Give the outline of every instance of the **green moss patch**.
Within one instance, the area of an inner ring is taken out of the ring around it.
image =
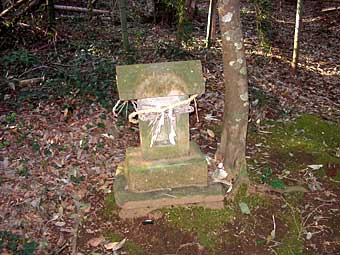
[[[340,188],[340,171],[339,169],[336,173],[336,175],[330,179],[331,181],[331,186],[334,188]]]
[[[304,115],[299,117],[295,122],[283,124],[278,125],[277,127],[272,129],[273,134],[271,138],[271,144],[277,147],[280,147],[287,150],[291,149],[297,150],[318,151],[322,151],[336,148],[340,146],[340,125],[323,120],[315,116],[311,115]]]
[[[212,249],[219,245],[221,242],[219,233],[222,229],[225,224],[229,223],[234,215],[235,214],[233,210],[229,209],[218,210],[208,209],[201,207],[193,207],[188,208],[178,207],[179,208],[166,209],[165,214],[166,221],[171,225],[181,229],[182,230],[190,232],[194,232],[197,236],[198,242],[208,249]]]
[[[311,140],[315,143],[317,143],[326,147],[336,148],[336,147],[340,146],[340,125],[323,120],[315,116],[311,115],[305,115],[301,117],[296,121],[296,128],[303,131],[306,138]]]
[[[104,201],[104,207],[101,212],[104,219],[109,220],[113,220],[113,219],[118,217],[117,207],[114,195],[114,193],[109,193],[106,197]]]
[[[297,206],[302,203],[303,199],[303,193],[298,192],[293,194],[287,195],[285,197],[286,202],[286,206],[285,211],[281,212],[279,217],[285,222],[288,227],[288,230],[277,251],[277,254],[282,255],[288,255],[292,254],[297,255],[303,255],[303,242],[302,233],[303,229],[302,220],[301,214]]]
[[[303,115],[293,122],[276,124],[271,130],[272,134],[265,137],[265,142],[271,149],[272,157],[278,159],[283,163],[285,163],[288,170],[297,169],[302,165],[306,166],[308,164],[321,164],[325,165],[330,164],[340,164],[340,158],[336,157],[334,152],[336,148],[340,147],[340,125],[323,120],[318,117],[311,115]],[[319,174],[324,174],[321,170]]]
[[[123,248],[123,250],[129,254],[137,255],[141,255],[145,254],[145,253],[142,247],[136,243],[130,240],[127,240],[124,245]],[[104,234],[105,239],[110,241],[111,242],[120,242],[120,241],[125,238],[119,234],[112,232],[109,231],[105,233]]]
[[[221,136],[223,129],[223,125],[221,124],[217,124],[213,125],[208,125],[207,128],[213,131],[216,137],[221,137]]]
[[[243,184],[242,184],[239,189],[237,195],[236,193],[235,202],[235,207],[238,208],[238,204],[243,202],[243,203],[247,204],[250,209],[250,210],[255,209],[259,207],[264,207],[268,206],[270,201],[267,199],[259,195],[248,195],[247,192],[247,185]]]

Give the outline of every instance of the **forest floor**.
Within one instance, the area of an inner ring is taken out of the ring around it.
[[[124,161],[126,148],[139,145],[138,127],[128,122],[123,114],[116,119],[112,114],[112,106],[118,99],[115,81],[115,65],[196,59],[201,60],[206,81],[206,92],[198,98],[198,123],[194,115],[190,116],[191,139],[197,142],[208,158],[213,158],[221,132],[224,92],[221,43],[218,39],[209,50],[204,47],[207,4],[199,4],[198,18],[194,22],[192,40],[179,46],[173,28],[130,20],[129,31],[133,49],[129,55],[121,51],[119,26],[112,26],[108,20],[95,18],[90,21],[80,16],[59,17],[57,25],[58,35],[39,40],[30,36],[30,31],[19,37],[14,34],[1,44],[4,49],[1,53],[0,150],[0,254],[112,254],[111,247],[126,238],[125,242],[117,254],[309,254],[340,254],[340,64],[339,51],[340,31],[338,11],[321,12],[333,4],[306,0],[304,8],[304,24],[301,36],[301,49],[299,71],[294,75],[289,64],[292,53],[295,5],[288,2],[273,1],[272,41],[270,49],[264,50],[260,47],[256,33],[254,12],[251,4],[242,2],[242,18],[249,80],[250,112],[247,152],[249,174],[252,184],[247,191],[243,186],[234,202],[227,202],[223,211],[196,207],[162,209],[142,218],[123,220],[119,218],[112,190],[117,166]],[[279,192],[266,192],[255,190],[257,183]],[[39,78],[38,82],[24,82],[33,78]]]

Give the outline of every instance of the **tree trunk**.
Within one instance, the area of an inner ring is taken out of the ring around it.
[[[193,20],[195,15],[196,9],[196,0],[186,0],[186,6],[187,18],[191,21]]]
[[[128,38],[127,23],[126,6],[126,0],[119,0],[120,15],[121,21],[122,37],[124,50],[127,52],[129,51],[129,43]]]
[[[206,45],[206,47],[210,47],[212,41],[215,39],[216,35],[216,8],[217,0],[210,0],[209,9],[208,19],[207,26]]]
[[[49,30],[52,30],[55,26],[56,22],[55,17],[54,0],[47,0],[48,14],[48,26]]]
[[[297,0],[296,15],[295,31],[294,36],[294,37],[293,56],[291,66],[294,71],[296,70],[297,65],[299,58],[299,36],[301,28],[302,18],[301,20],[302,12],[302,1],[304,0]]]
[[[222,37],[223,59],[224,72],[225,94],[223,125],[221,143],[216,154],[216,159],[223,161],[225,170],[229,173],[228,180],[235,182],[234,191],[234,195],[237,191],[240,183],[248,183],[245,154],[246,148],[246,141],[248,118],[249,105],[248,98],[248,87],[246,62],[244,50],[243,36],[241,28],[240,17],[240,0],[219,0],[219,18]]]
[[[152,16],[155,24],[156,17],[155,12],[155,4],[154,0],[147,0],[146,2],[147,10],[151,18]]]
[[[92,21],[91,20],[93,16],[93,5],[92,1],[93,2],[92,0],[88,0],[87,5],[87,9],[89,10],[87,14],[87,17],[88,21]]]

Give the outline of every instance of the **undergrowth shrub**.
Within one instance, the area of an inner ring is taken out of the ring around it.
[[[271,20],[272,4],[270,0],[250,0],[250,2],[254,5],[256,18],[256,31],[259,39],[260,47],[267,51],[270,51],[271,47],[271,42],[274,37],[275,34],[273,28],[271,24]]]
[[[87,101],[93,101],[101,103],[104,107],[108,107],[112,105],[112,95],[116,90],[114,79],[115,74],[114,69],[114,63],[112,59],[95,56],[86,52],[80,52],[79,54],[75,54],[74,58],[63,65],[67,68],[61,68],[47,74],[48,78],[44,85],[46,88],[54,90],[57,96],[71,95],[75,97],[80,97]]]

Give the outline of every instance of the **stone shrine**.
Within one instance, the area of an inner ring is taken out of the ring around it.
[[[117,66],[117,81],[120,100],[137,100],[137,111],[130,116],[138,115],[140,138],[141,147],[128,148],[126,152],[126,161],[117,169],[114,187],[114,193],[117,205],[122,208],[120,217],[135,217],[142,216],[155,209],[175,205],[196,204],[208,207],[223,207],[223,197],[222,187],[218,184],[208,184],[208,173],[206,160],[196,143],[190,142],[189,127],[189,113],[193,111],[190,102],[199,94],[204,93],[204,81],[202,73],[202,67],[200,61],[181,61],[163,63]],[[133,123],[138,121],[129,118]]]

